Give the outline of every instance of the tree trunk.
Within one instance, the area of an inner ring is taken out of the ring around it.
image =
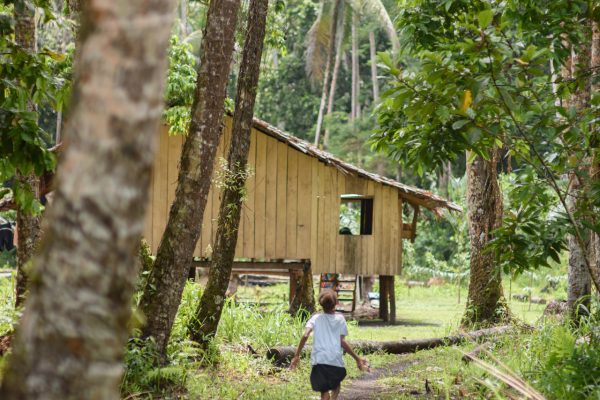
[[[380,295],[379,302],[379,316],[384,322],[388,322],[390,317],[389,312],[389,286],[387,280],[387,276],[381,275],[379,277],[379,291]]]
[[[590,242],[585,237],[583,249],[579,241],[574,235],[568,235],[568,242],[569,255],[568,266],[567,304],[572,320],[578,320],[581,315],[585,315],[589,309],[590,304],[591,284],[591,278],[585,261],[586,253],[590,247]],[[581,208],[582,204],[578,199],[582,199],[583,189],[577,176],[573,175],[569,186],[568,195],[568,204],[571,213],[575,214],[577,210]],[[584,233],[587,237],[588,230],[579,225],[580,232]]]
[[[590,70],[593,71],[600,68],[600,30],[598,22],[592,22],[592,38],[590,56]],[[600,282],[600,235],[592,231],[592,247],[593,257],[591,257],[591,277],[594,282]],[[593,149],[593,160],[597,160],[600,147],[600,126],[597,122],[592,129],[596,133],[590,142]],[[600,163],[593,162],[590,169],[591,186],[600,180]],[[592,82],[591,93],[597,93],[600,89],[600,82]],[[597,223],[597,219],[593,222]],[[596,219],[594,213],[594,219]]]
[[[17,234],[17,264],[15,294],[15,307],[20,308],[24,303],[26,298],[28,285],[28,264],[35,252],[39,239],[41,231],[41,223],[42,215],[33,213],[18,207],[16,216],[17,222],[16,226]],[[17,172],[17,177],[19,184],[29,189],[32,193],[35,199],[39,199],[39,178],[32,173],[25,176]]]
[[[362,303],[369,304],[370,304],[369,296],[368,294],[373,291],[373,287],[375,278],[373,275],[364,275],[366,276],[362,276],[361,299]]]
[[[154,337],[162,363],[166,361],[166,348],[186,280],[191,266],[194,249],[200,235],[201,223],[210,187],[217,147],[222,133],[225,95],[234,45],[234,36],[240,2],[236,0],[214,0],[210,2],[207,17],[207,23],[203,40],[200,67],[192,110],[192,118],[187,136],[183,146],[175,199],[171,207],[168,221],[157,252],[155,263],[148,288],[143,294],[140,304],[140,309],[148,319],[142,331],[143,337]]]
[[[292,275],[291,279],[295,279],[296,281],[290,284],[295,286],[294,296],[290,300],[290,313],[293,315],[297,315],[302,312],[309,315],[315,312],[316,308],[312,272],[310,265],[308,265],[305,271]]]
[[[351,23],[352,30],[351,34],[352,48],[351,54],[352,62],[352,66],[351,103],[351,122],[359,118],[359,67],[358,44],[358,32],[359,16],[357,12],[353,10],[352,13],[352,25]]]
[[[119,397],[123,349],[128,336],[126,325],[130,317],[131,297],[136,276],[135,255],[142,229],[155,146],[162,109],[168,39],[174,12],[174,1],[153,2],[129,0],[126,6],[116,1],[88,2],[82,11],[85,28],[81,35],[82,46],[76,57],[72,114],[66,127],[69,144],[62,155],[58,170],[58,187],[44,228],[45,237],[33,262],[35,269],[31,276],[30,291],[23,316],[18,327],[11,355],[5,367],[0,399],[115,399]]]
[[[371,67],[371,75],[373,90],[373,100],[374,104],[379,103],[379,87],[377,75],[376,47],[375,38],[374,32],[370,31],[369,34],[370,51]]]
[[[228,169],[218,216],[218,225],[208,282],[190,326],[191,338],[197,342],[207,344],[216,334],[232,269],[237,241],[241,209],[245,192],[247,161],[250,142],[250,135],[264,40],[268,0],[253,0],[250,4],[245,43],[239,73],[235,111],[233,119],[232,139],[228,157]]]
[[[329,116],[333,111],[333,104],[334,104],[337,81],[341,60],[343,53],[343,49],[342,40],[344,33],[344,26],[342,22],[341,27],[342,29],[338,36],[339,38],[337,46],[336,55],[331,82],[328,99],[327,111],[326,115]],[[326,128],[324,136],[324,148],[329,149],[330,130]]]
[[[27,265],[34,253],[40,233],[41,215],[37,214],[18,206],[17,211],[17,223],[16,227],[18,240],[17,245],[17,270],[15,292],[15,306],[20,308],[23,304],[26,296],[27,286]],[[32,54],[37,51],[36,38],[35,10],[32,5],[24,0],[15,1],[14,9],[15,25],[15,40],[17,45],[27,52]],[[36,200],[39,200],[39,179],[34,173],[24,174],[17,172],[16,177],[20,186],[31,192]],[[28,110],[35,112],[37,108],[32,103],[28,103]]]
[[[393,275],[388,277],[388,285],[389,301],[390,305],[389,306],[390,316],[389,320],[393,325],[396,321],[396,309],[395,286],[395,276],[393,276]]]
[[[321,99],[317,121],[314,144],[318,147],[320,142],[323,119],[326,103],[328,97],[329,75],[333,68],[335,48],[336,48],[337,26],[338,15],[339,15],[342,2],[341,0],[335,0],[333,7],[333,11],[331,19],[331,26],[329,46],[327,58],[327,62],[324,74]]]
[[[567,203],[570,212],[574,217],[578,230],[583,238],[579,238],[575,235],[569,235],[568,239],[569,259],[568,270],[567,305],[572,319],[576,321],[589,310],[591,289],[591,276],[589,267],[593,266],[594,252],[593,239],[591,238],[592,232],[584,226],[584,220],[592,218],[583,212],[586,207],[584,199],[586,195],[586,188],[579,175],[580,170],[570,174],[570,180]],[[583,74],[587,74],[591,62],[592,32],[590,24],[589,38],[577,47],[572,45],[570,78],[577,78]],[[589,107],[591,87],[591,79],[585,79],[585,84],[577,87],[576,91],[569,100],[578,113],[585,112]]]
[[[443,163],[440,171],[438,177],[438,188],[441,194],[445,197],[449,197],[449,186],[450,180],[452,176],[452,165],[450,161]]]
[[[497,179],[497,167],[498,153],[495,149],[491,160],[487,161],[478,155],[471,163],[467,163],[467,198],[469,229],[469,233],[471,244],[470,267],[470,279],[466,311],[462,321],[463,325],[480,324],[484,325],[495,324],[509,317],[509,310],[504,301],[501,280],[501,272],[495,264],[493,254],[484,248],[493,238],[492,231],[501,225],[502,199]]]

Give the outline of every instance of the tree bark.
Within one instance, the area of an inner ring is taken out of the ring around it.
[[[593,20],[592,25],[592,38],[590,56],[590,70],[594,71],[600,68],[600,31],[599,24]],[[594,282],[600,282],[600,235],[592,231],[592,249],[593,257],[591,257],[591,277]],[[595,133],[591,141],[593,149],[593,160],[597,160],[600,147],[600,126],[597,122],[592,129]],[[592,162],[590,169],[590,177],[592,185],[600,180],[600,163],[596,162]],[[591,89],[591,93],[597,93],[600,89],[600,82],[592,82]]]
[[[333,68],[335,50],[336,46],[337,28],[337,22],[342,2],[341,0],[334,0],[333,10],[331,20],[332,21],[331,26],[329,46],[327,58],[327,62],[324,74],[321,99],[318,116],[314,143],[318,147],[321,139],[321,134],[323,119],[326,103],[328,96],[329,76]]]
[[[379,290],[380,294],[379,305],[379,316],[384,322],[388,322],[390,317],[389,312],[389,287],[387,279],[387,276],[381,275],[379,277]]]
[[[369,296],[368,294],[373,291],[373,287],[375,278],[373,275],[364,275],[366,276],[362,276],[361,299],[362,302],[366,304],[370,304]]]
[[[589,310],[591,289],[591,269],[594,265],[594,250],[592,232],[584,226],[584,221],[593,218],[584,212],[586,205],[585,199],[586,195],[586,186],[582,179],[583,172],[581,169],[570,174],[567,203],[570,213],[574,216],[575,222],[582,238],[579,238],[575,235],[569,235],[567,243],[569,251],[567,296],[567,305],[571,318],[576,321]],[[570,69],[570,77],[577,79],[582,74],[587,74],[591,65],[592,35],[592,27],[590,22],[588,40],[584,40],[578,47],[572,46]],[[584,85],[579,86],[569,101],[578,113],[585,112],[589,107],[591,92],[591,79],[585,79]]]
[[[25,300],[27,288],[27,266],[34,253],[40,235],[41,215],[25,209],[17,205],[17,223],[16,227],[18,240],[17,245],[17,269],[15,291],[15,306],[18,308],[22,306]],[[14,9],[15,25],[15,43],[25,51],[32,54],[37,51],[36,38],[35,10],[32,5],[24,0],[15,1]],[[39,201],[39,179],[34,173],[24,174],[17,172],[16,178],[20,186],[30,191],[35,199]],[[27,110],[35,112],[36,108],[34,104],[30,102]]]
[[[379,86],[377,74],[376,46],[375,39],[374,31],[370,31],[369,34],[370,51],[371,67],[371,75],[373,90],[373,100],[374,104],[379,103]]]
[[[467,163],[467,198],[469,229],[469,233],[471,245],[470,266],[470,279],[466,311],[462,321],[463,325],[481,324],[485,325],[494,324],[504,320],[509,317],[509,311],[503,297],[500,269],[496,266],[493,254],[485,250],[485,246],[493,239],[493,230],[499,227],[501,223],[502,207],[502,198],[497,179],[497,167],[498,153],[495,149],[492,159],[488,161],[477,155],[472,162]]]
[[[144,291],[140,304],[140,309],[147,318],[147,322],[142,331],[142,337],[154,337],[161,362],[166,362],[166,349],[183,290],[191,265],[195,246],[200,235],[202,219],[210,187],[217,147],[222,133],[224,108],[226,89],[233,52],[235,28],[240,4],[239,0],[214,0],[210,2],[203,41],[200,67],[192,110],[192,118],[187,136],[183,146],[175,198],[170,210],[169,218],[158,249],[154,267],[149,279],[148,290]]]
[[[248,154],[250,142],[250,135],[264,40],[268,0],[253,0],[250,4],[245,43],[239,73],[235,110],[233,120],[232,139],[228,157],[228,165],[218,219],[218,225],[208,282],[195,313],[196,317],[192,321],[190,327],[191,339],[203,344],[208,343],[216,334],[224,304],[225,295],[231,274],[237,241],[241,209],[244,197]]]
[[[309,315],[315,312],[316,308],[312,272],[310,265],[308,265],[305,271],[292,275],[291,279],[297,280],[293,283],[295,286],[294,296],[290,300],[290,313],[297,316],[300,312]]]
[[[76,57],[72,115],[66,128],[67,147],[60,160],[58,171],[58,187],[44,228],[45,234],[33,263],[34,268],[30,281],[30,291],[4,375],[0,398],[23,399],[118,399],[122,368],[122,355],[127,336],[126,324],[130,317],[131,297],[136,276],[135,255],[142,229],[156,138],[162,110],[163,85],[167,63],[166,53],[174,9],[173,1],[153,2],[130,0],[126,4],[115,1],[87,2],[82,13],[84,29],[81,34],[81,47]]]

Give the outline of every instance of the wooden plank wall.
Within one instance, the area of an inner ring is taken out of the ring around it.
[[[247,197],[243,206],[235,258],[262,260],[311,259],[313,273],[331,272],[370,275],[395,275],[401,273],[402,253],[402,201],[397,190],[374,181],[346,174],[253,128],[248,162],[253,172],[246,185]],[[144,235],[155,253],[168,218],[169,207],[174,198],[183,136],[169,136],[167,128],[163,127],[160,136],[158,153],[156,157],[150,194],[151,206],[147,213]],[[373,198],[373,234],[360,236],[339,235],[339,211],[342,194],[358,194]],[[216,232],[220,198],[220,189],[212,183],[202,224],[201,237],[195,249],[195,256],[210,257]],[[231,132],[231,118],[226,117],[223,138],[218,148],[215,171],[221,167],[221,159],[226,159]]]

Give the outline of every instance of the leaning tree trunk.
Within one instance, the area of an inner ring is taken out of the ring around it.
[[[140,309],[147,318],[147,322],[142,331],[143,337],[154,337],[162,363],[166,361],[166,349],[172,327],[191,265],[194,249],[200,235],[201,223],[210,187],[217,147],[222,133],[226,87],[233,53],[235,28],[240,4],[239,0],[212,0],[209,6],[205,31],[202,43],[201,61],[192,111],[192,118],[187,136],[183,146],[175,199],[171,207],[169,218],[158,249],[155,262],[149,282],[140,302]]]
[[[126,341],[133,286],[136,279],[135,254],[141,233],[162,106],[163,85],[167,63],[166,53],[174,9],[174,1],[153,2],[129,0],[126,5],[116,1],[88,2],[82,12],[85,29],[81,31],[81,47],[76,57],[72,115],[66,128],[68,144],[61,158],[57,174],[58,186],[38,254],[34,259],[30,291],[23,316],[18,327],[11,355],[5,368],[0,399],[115,399],[119,397],[123,349]]]
[[[27,288],[27,275],[26,268],[29,261],[33,255],[39,238],[41,219],[41,215],[30,210],[27,210],[18,204],[17,213],[17,270],[15,292],[15,307],[21,307],[25,300]],[[35,10],[24,0],[15,1],[14,9],[15,25],[15,43],[28,53],[35,53],[37,49],[36,42]],[[24,189],[30,191],[35,199],[39,201],[39,178],[34,173],[24,174],[17,172],[16,177],[19,185]],[[29,111],[35,111],[35,106],[31,102],[28,106]]]
[[[462,323],[466,325],[478,324],[487,325],[497,323],[509,317],[509,311],[504,301],[501,280],[501,272],[495,262],[492,252],[486,251],[485,247],[493,238],[493,230],[499,227],[501,223],[502,207],[502,199],[497,179],[497,168],[498,152],[494,151],[492,159],[488,161],[477,155],[472,162],[467,164],[467,198],[469,229],[469,233],[471,245],[470,264],[470,279],[466,311]]]
[[[228,157],[228,165],[218,219],[218,225],[208,282],[190,325],[190,333],[193,340],[206,345],[216,334],[231,273],[236,248],[241,209],[244,195],[251,128],[262,54],[268,5],[268,0],[253,0],[250,4],[247,28],[247,32],[239,74],[232,133],[232,139]]]
[[[338,15],[339,15],[342,4],[342,0],[334,0],[333,10],[331,20],[331,27],[327,62],[323,78],[323,82],[321,99],[317,121],[314,145],[318,146],[320,142],[323,119],[326,103],[328,96],[329,76],[333,67],[335,50],[336,46],[337,28]]]

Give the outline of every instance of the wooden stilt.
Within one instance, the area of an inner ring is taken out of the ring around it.
[[[389,322],[389,310],[388,306],[389,296],[389,287],[387,283],[387,276],[381,275],[379,277],[380,296],[379,303],[379,315],[381,319],[385,322]]]
[[[395,324],[396,320],[396,308],[395,287],[395,276],[389,276],[388,282],[389,284],[389,296],[390,308],[389,306],[390,314],[390,322]]]

